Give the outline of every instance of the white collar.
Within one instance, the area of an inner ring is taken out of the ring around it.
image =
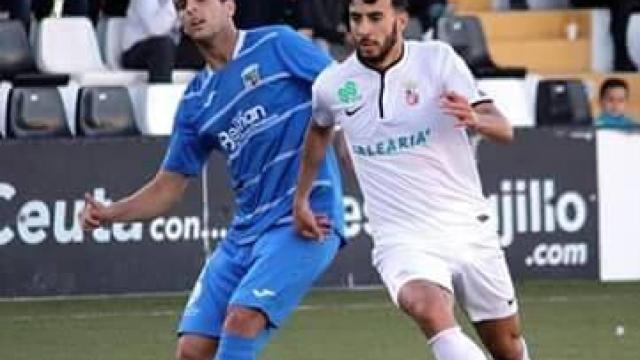
[[[238,36],[233,53],[232,58],[233,59],[237,58],[244,44],[245,39],[246,35],[246,31],[244,30],[237,30],[239,31]]]

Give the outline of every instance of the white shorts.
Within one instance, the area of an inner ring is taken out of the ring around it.
[[[394,303],[398,306],[398,295],[402,286],[413,280],[427,280],[448,289],[455,297],[458,303],[467,313],[472,322],[505,318],[517,313],[517,303],[514,289],[503,251],[497,246],[484,246],[466,243],[445,243],[445,246],[434,246],[434,242],[426,242],[422,239],[404,237],[400,239],[396,236],[394,241],[381,241],[382,245],[375,245],[373,251],[373,263],[380,275]]]

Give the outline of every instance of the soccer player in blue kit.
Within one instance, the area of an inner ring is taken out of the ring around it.
[[[335,154],[330,149],[322,163],[311,194],[311,206],[318,215],[319,226],[314,229],[320,240],[309,240],[297,234],[293,228],[292,205],[304,137],[311,115],[311,86],[315,78],[330,62],[328,56],[290,28],[282,26],[271,26],[246,31],[236,29],[232,19],[235,9],[234,0],[174,0],[185,33],[195,41],[209,65],[189,85],[179,106],[169,147],[161,168],[153,179],[134,194],[110,205],[100,204],[87,195],[85,207],[81,215],[84,229],[90,230],[110,222],[123,222],[153,218],[165,212],[181,198],[190,178],[199,174],[211,151],[216,150],[225,155],[235,197],[236,212],[227,236],[206,262],[190,296],[178,328],[179,337],[176,354],[177,359],[217,359],[234,360],[255,359],[273,331],[278,328],[297,305],[315,280],[328,266],[338,250],[342,237],[343,210],[340,178]]]

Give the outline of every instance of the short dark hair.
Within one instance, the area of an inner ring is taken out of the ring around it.
[[[409,6],[408,1],[409,0],[391,0],[392,6],[396,9],[403,10],[407,10],[408,6]],[[377,2],[379,0],[361,0],[366,4],[373,4]],[[351,5],[353,2],[353,0],[349,0],[348,4]]]
[[[623,79],[619,78],[608,78],[601,84],[599,95],[601,100],[605,97],[606,93],[609,89],[618,88],[623,88],[627,94],[627,97],[629,92],[629,87],[627,82]]]

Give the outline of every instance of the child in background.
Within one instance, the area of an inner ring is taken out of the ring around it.
[[[610,78],[604,81],[600,89],[599,98],[600,102],[601,114],[596,120],[596,125],[600,127],[621,128],[626,128],[640,125],[624,114],[629,97],[629,87],[625,80],[617,78]]]

